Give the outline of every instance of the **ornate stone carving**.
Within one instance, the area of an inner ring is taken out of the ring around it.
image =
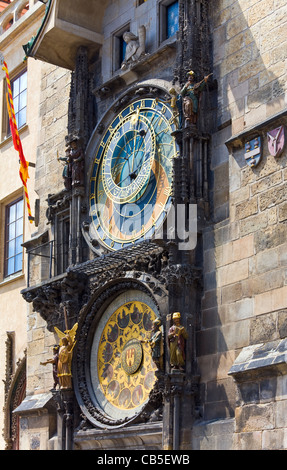
[[[139,27],[138,36],[128,31],[123,34],[123,38],[127,45],[126,48],[125,58],[121,66],[122,70],[126,70],[129,67],[136,64],[141,59],[146,56],[145,48],[146,34],[146,29],[143,25]]]
[[[209,78],[212,74],[204,77],[204,79],[197,83],[195,83],[195,73],[192,71],[188,71],[188,80],[180,92],[181,97],[182,95],[182,107],[183,115],[185,119],[185,126],[191,125],[195,125],[197,122],[197,116],[199,109],[200,94],[204,89]]]
[[[33,304],[33,310],[38,312],[47,323],[47,327],[49,331],[53,331],[54,325],[59,325],[60,327],[64,324],[63,305],[67,306],[68,316],[71,321],[77,317],[78,312],[85,301],[86,297],[85,291],[87,286],[86,285],[85,277],[82,273],[78,274],[73,272],[69,272],[54,280],[52,280],[34,288],[28,288],[21,292],[26,301]]]
[[[54,345],[53,350],[53,357],[50,359],[48,359],[44,362],[40,362],[40,364],[45,366],[48,364],[52,364],[53,378],[54,382],[53,387],[54,390],[59,384],[58,369],[59,351],[59,347],[58,345]]]

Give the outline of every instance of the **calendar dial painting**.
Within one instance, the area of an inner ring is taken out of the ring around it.
[[[153,322],[158,316],[149,301],[147,304],[144,300],[127,301],[122,303],[115,308],[110,308],[103,317],[96,334],[92,350],[91,375],[93,386],[98,403],[104,412],[109,416],[116,418],[130,417],[139,412],[148,400],[151,391],[156,381],[155,373],[157,369],[151,357],[151,348],[148,342],[152,333]]]

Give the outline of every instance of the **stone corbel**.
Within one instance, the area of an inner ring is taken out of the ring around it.
[[[235,381],[239,384],[249,381],[257,381],[261,379],[287,374],[287,338],[285,338],[280,340],[248,346],[242,349],[242,350],[234,362],[228,374],[233,377]]]

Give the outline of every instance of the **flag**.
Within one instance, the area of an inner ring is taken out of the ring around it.
[[[28,211],[28,218],[31,224],[34,219],[32,216],[27,186],[27,179],[29,178],[28,169],[29,164],[27,162],[24,155],[22,145],[18,131],[15,113],[13,101],[13,97],[9,75],[7,64],[4,60],[2,68],[5,71],[8,90],[8,93],[6,94],[7,106],[9,117],[9,121],[14,148],[18,152],[19,156],[20,164],[19,175],[24,187],[25,197],[27,207]]]
[[[6,93],[7,109],[8,109],[9,119],[10,128],[13,142],[15,150],[18,151],[19,151],[19,147],[18,140],[16,132],[12,118],[12,112],[9,101],[8,94],[9,93]]]

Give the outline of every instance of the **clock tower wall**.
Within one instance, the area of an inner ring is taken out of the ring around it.
[[[48,208],[45,219],[54,248],[48,279],[29,285],[23,294],[45,321],[49,332],[69,330],[77,323],[77,341],[73,354],[73,390],[67,393],[57,390],[53,392],[58,409],[58,436],[61,443],[65,437],[64,447],[98,448],[102,428],[112,429],[115,437],[107,446],[118,448],[123,439],[127,448],[138,445],[129,437],[134,425],[138,425],[145,448],[151,448],[154,435],[154,448],[175,449],[189,448],[191,441],[192,423],[195,418],[195,401],[199,380],[196,358],[195,332],[199,322],[199,309],[202,284],[202,261],[201,232],[209,218],[209,135],[213,124],[212,107],[217,85],[211,80],[208,86],[209,100],[202,95],[200,111],[192,125],[185,125],[179,98],[187,74],[194,67],[198,81],[211,70],[206,2],[178,1],[177,21],[171,13],[168,35],[165,28],[171,2],[149,0],[131,7],[129,2],[110,2],[105,8],[102,26],[103,44],[91,57],[89,46],[82,44],[77,48],[71,78],[67,111],[67,132],[62,141],[62,151],[58,151],[63,165],[60,185],[47,194]],[[173,335],[175,324],[174,312],[180,312],[181,358],[178,364],[172,360],[169,334]],[[150,344],[152,331],[158,327],[163,341],[157,357]],[[192,237],[188,241],[182,238],[183,229],[191,229]],[[123,321],[129,318],[128,328]],[[159,318],[160,325],[152,325]],[[93,437],[87,445],[92,431]]]

